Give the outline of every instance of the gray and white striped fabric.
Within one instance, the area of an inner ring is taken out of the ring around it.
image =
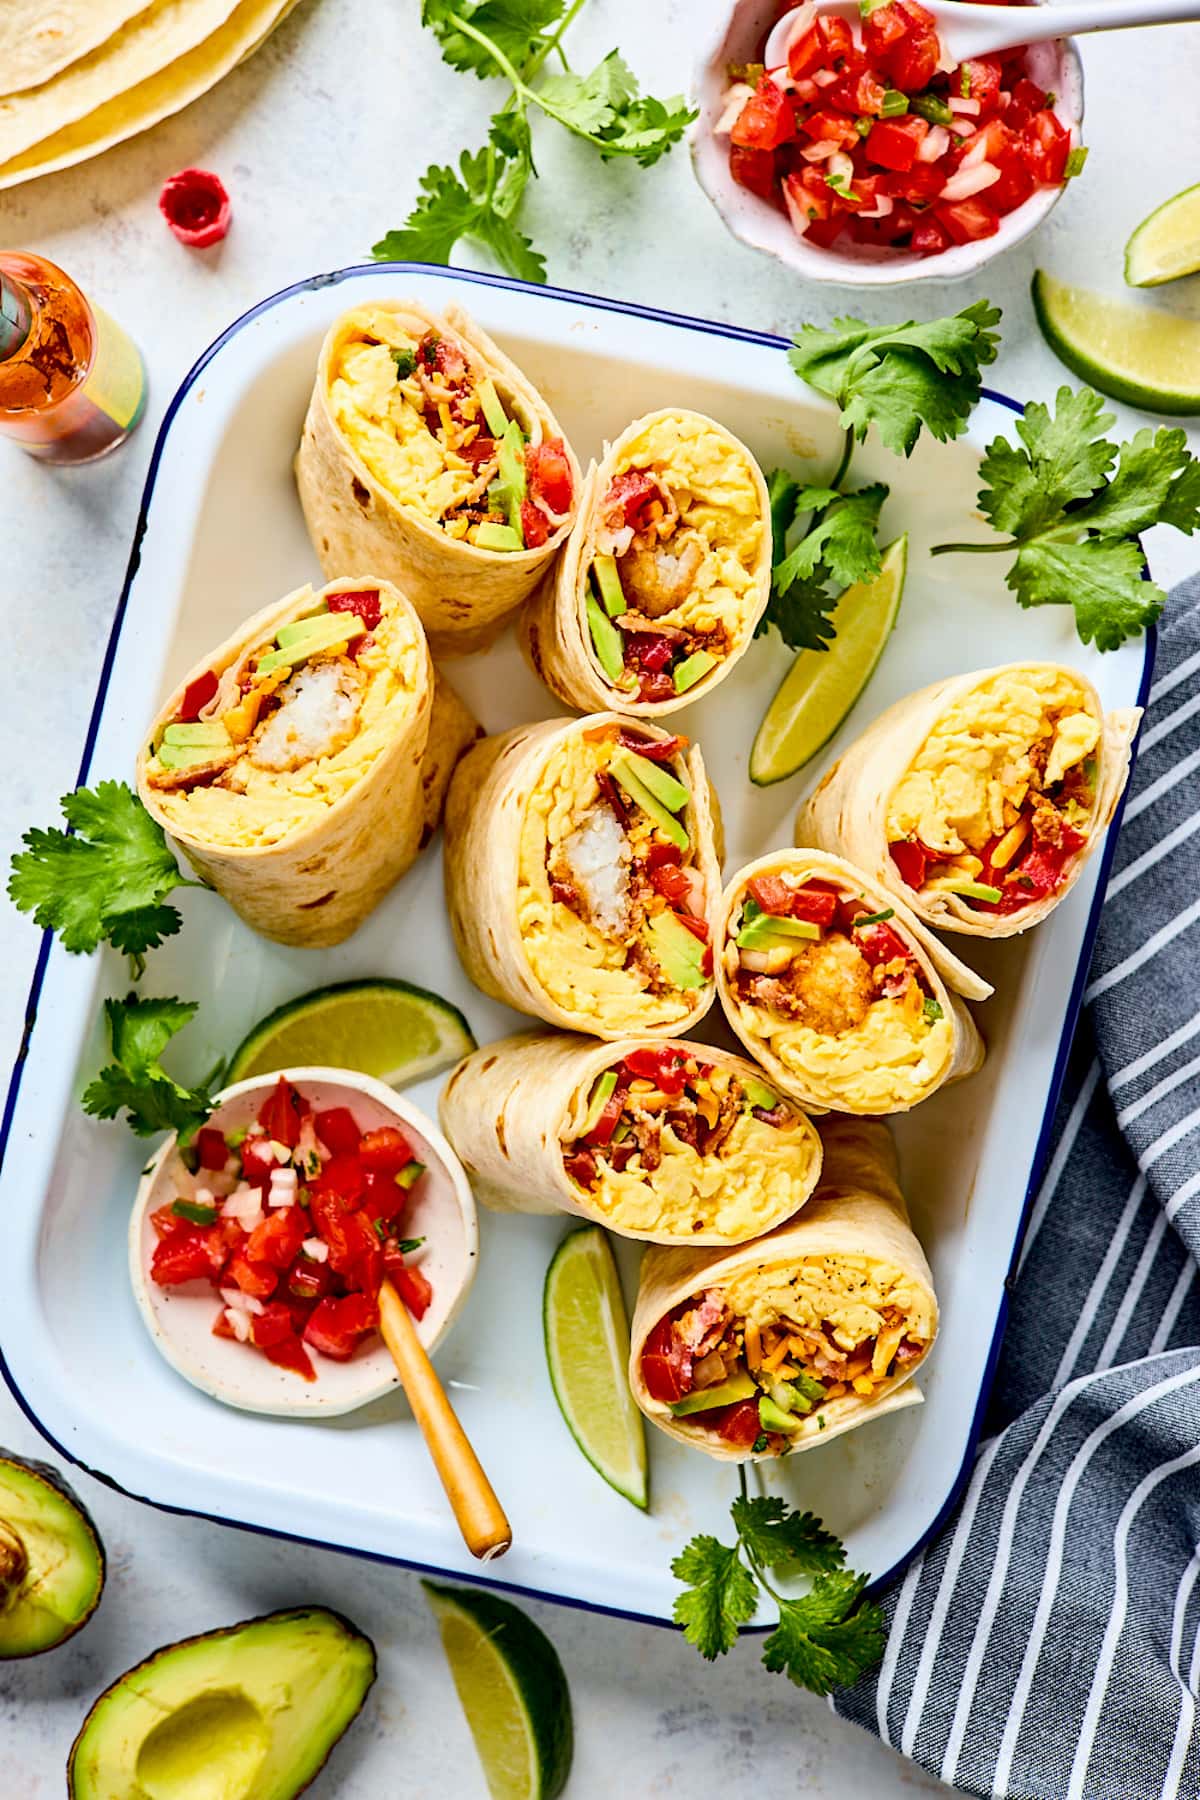
[[[1161,636],[1152,695],[1057,1128],[1057,1142],[1030,1223],[986,1438],[960,1513],[887,1596],[888,1650],[877,1674],[837,1697],[835,1706],[951,1785],[975,1795],[1027,1800],[1158,1800],[1200,1797],[1200,1055],[1200,578],[1174,593]]]

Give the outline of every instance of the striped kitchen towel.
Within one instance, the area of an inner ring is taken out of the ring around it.
[[[880,1670],[837,1698],[835,1706],[949,1784],[975,1795],[1030,1800],[1195,1800],[1200,1794],[1200,1041],[1200,577],[1172,595],[1080,1027],[1057,1120],[1057,1141],[1030,1221],[986,1438],[959,1514],[886,1596],[889,1642]]]

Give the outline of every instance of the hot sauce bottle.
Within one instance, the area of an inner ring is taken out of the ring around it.
[[[146,399],[146,373],[140,352],[122,329],[101,308],[88,301],[74,281],[47,258],[23,252],[0,252],[0,432],[18,442],[29,454],[51,463],[75,464],[101,457],[124,441],[141,419]]]

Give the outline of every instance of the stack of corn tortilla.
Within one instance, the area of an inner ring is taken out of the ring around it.
[[[0,189],[75,164],[151,126],[204,93],[264,40],[298,0],[59,0],[50,8],[41,0],[7,0],[0,12]]]

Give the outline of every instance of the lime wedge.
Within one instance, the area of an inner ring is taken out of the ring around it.
[[[555,1800],[566,1783],[573,1752],[573,1727],[569,1689],[559,1657],[545,1634],[515,1605],[490,1593],[423,1582],[464,1712],[476,1744],[492,1800]]]
[[[477,1046],[464,1017],[454,1006],[432,993],[402,981],[378,978],[352,981],[316,989],[276,1009],[256,1025],[233,1053],[227,1077],[229,1083],[281,1069],[311,1066],[344,1068],[371,1075],[394,1085],[408,1084],[459,1060]]]
[[[1187,189],[1164,202],[1137,227],[1126,245],[1125,276],[1127,284],[1136,287],[1157,286],[1200,271],[1200,184]]]
[[[895,623],[903,592],[907,559],[907,535],[902,535],[883,552],[881,573],[872,582],[853,585],[840,597],[833,615],[837,635],[826,651],[801,650],[776,693],[760,725],[751,754],[750,776],[755,785],[766,786],[787,778],[806,765],[836,732],[871,678]]]
[[[1065,365],[1101,392],[1151,413],[1189,415],[1200,413],[1200,323],[1155,309],[1137,307],[1058,282],[1041,270],[1034,275],[1032,294],[1038,321],[1046,340]]]
[[[627,1370],[630,1348],[630,1333],[616,1265],[607,1238],[599,1226],[585,1226],[570,1233],[559,1245],[547,1272],[542,1303],[546,1354],[551,1381],[563,1418],[585,1457],[614,1489],[644,1511],[648,1505],[648,1479],[644,1424],[630,1393]]]

